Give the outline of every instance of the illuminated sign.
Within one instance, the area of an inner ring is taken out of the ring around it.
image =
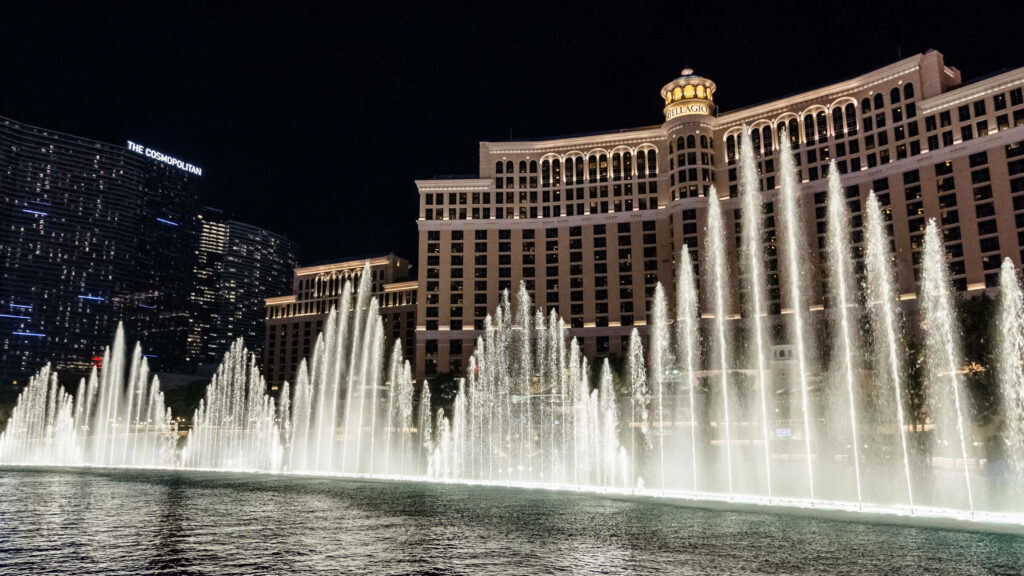
[[[679,116],[702,114],[706,115],[710,114],[710,107],[708,103],[694,102],[681,102],[672,106],[666,113],[666,121]]]
[[[776,428],[775,433],[776,437],[792,437],[792,428]]]
[[[191,164],[129,140],[126,145],[130,151],[134,152],[175,167],[181,170],[200,176],[202,175],[202,169]]]

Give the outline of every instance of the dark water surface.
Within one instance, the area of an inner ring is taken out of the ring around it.
[[[849,522],[791,515],[707,510],[660,503],[610,499],[593,495],[466,486],[368,482],[339,479],[172,471],[26,470],[0,469],[0,574],[494,574],[933,574],[1024,574],[1024,536]]]

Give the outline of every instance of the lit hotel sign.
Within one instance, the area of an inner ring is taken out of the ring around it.
[[[708,103],[698,102],[680,102],[671,106],[666,113],[666,121],[679,116],[702,114],[700,115],[708,115],[710,112],[710,107]]]
[[[202,169],[191,164],[129,140],[126,145],[130,151],[134,152],[175,167],[181,170],[200,176],[202,175]]]

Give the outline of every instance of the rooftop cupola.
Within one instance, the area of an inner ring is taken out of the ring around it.
[[[708,79],[694,74],[692,69],[687,68],[682,71],[681,76],[665,85],[661,90],[661,95],[665,103],[664,112],[666,122],[680,116],[695,115],[710,115],[714,113],[713,94],[716,88],[715,83]]]

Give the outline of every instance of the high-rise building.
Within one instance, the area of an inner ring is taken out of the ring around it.
[[[200,230],[197,244],[192,297],[196,311],[189,339],[189,359],[199,363],[218,364],[234,340],[242,337],[248,350],[260,353],[264,342],[265,298],[285,292],[290,284],[292,271],[297,264],[297,245],[286,237],[253,225],[225,218],[217,211],[208,209],[198,216]]]
[[[144,338],[154,367],[183,356],[188,327],[189,296],[199,168],[132,142],[126,148],[0,118],[0,380],[4,385],[21,380],[49,360],[57,370],[86,370],[109,341],[119,319],[125,319],[131,336]]]
[[[266,339],[264,347],[264,376],[270,389],[275,391],[284,382],[293,380],[302,359],[309,357],[331,309],[340,303],[346,283],[355,291],[361,281],[365,267],[369,266],[372,295],[377,299],[389,351],[395,341],[401,340],[406,358],[412,360],[415,340],[417,283],[409,278],[410,262],[390,253],[315,263],[294,270],[293,295],[266,298]]]
[[[941,53],[928,51],[847,80],[735,111],[719,111],[714,103],[715,83],[688,70],[661,88],[664,122],[653,126],[552,139],[480,143],[478,177],[419,180],[419,287],[416,376],[463,370],[488,313],[498,304],[501,291],[524,284],[539,307],[558,310],[589,357],[621,353],[632,327],[644,331],[655,286],[660,281],[671,291],[678,255],[685,245],[699,264],[704,245],[707,196],[714,184],[723,204],[733,260],[738,239],[737,159],[740,133],[751,129],[767,214],[765,249],[772,314],[781,314],[785,284],[774,246],[778,155],[782,133],[792,142],[802,184],[803,215],[809,239],[804,274],[819,291],[811,296],[812,305],[821,304],[820,264],[823,259],[826,175],[829,162],[835,159],[850,201],[854,238],[859,238],[865,198],[874,189],[891,220],[901,295],[914,297],[925,221],[934,217],[942,227],[954,285],[963,293],[996,285],[1000,260],[1007,256],[1020,266],[1024,239],[1024,67],[963,84],[960,71],[945,64]]]

